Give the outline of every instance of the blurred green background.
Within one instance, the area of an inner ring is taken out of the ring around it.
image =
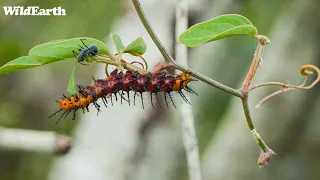
[[[265,168],[259,169],[256,163],[260,153],[245,123],[240,101],[229,95],[214,89],[201,82],[196,82],[194,88],[201,96],[192,97],[204,179],[300,179],[316,180],[320,178],[320,122],[319,85],[308,91],[292,91],[274,98],[259,109],[253,108],[263,97],[277,90],[276,88],[265,88],[254,91],[250,97],[250,105],[254,122],[260,135],[277,154]],[[190,19],[191,25],[225,13],[237,13],[246,17],[258,28],[259,33],[270,37],[272,45],[267,45],[264,56],[264,64],[255,78],[253,84],[269,81],[277,81],[299,85],[303,80],[299,73],[300,66],[310,63],[320,67],[320,52],[318,44],[320,28],[319,11],[320,1],[312,0],[302,0],[265,1],[261,0],[225,1],[199,1],[201,8],[192,11]],[[14,1],[0,1],[1,6],[8,5],[38,5],[42,8],[50,8],[60,6],[66,9],[67,16],[32,17],[14,16],[6,16],[0,12],[0,66],[17,57],[25,55],[35,45],[53,40],[82,36],[86,36],[106,41],[111,27],[126,10],[127,1],[110,0],[56,1],[24,0]],[[70,73],[75,61],[57,63],[0,76],[0,127],[54,131],[71,136],[77,121],[66,121],[58,126],[53,126],[55,120],[46,118],[57,108],[54,102],[66,89]],[[190,50],[190,66],[202,73],[231,87],[240,87],[251,62],[256,45],[255,39],[247,37],[233,37]],[[14,151],[5,150],[0,148],[0,179],[34,180],[35,179],[47,179],[52,163],[57,157],[45,153]],[[177,157],[182,157],[170,174],[171,179],[187,179],[186,163],[183,149],[175,148]],[[98,65],[86,67],[78,66],[76,84],[88,84]]]
[[[34,46],[53,40],[85,36],[99,39],[104,41],[108,34],[113,21],[121,12],[120,5],[120,1],[104,0],[100,0],[92,1],[88,0],[78,1],[73,0],[67,1],[42,1],[38,0],[18,1],[5,1],[0,1],[1,8],[0,19],[0,43],[2,44],[0,50],[0,64],[1,66],[7,62],[20,56],[27,55],[29,50]],[[75,126],[75,122],[70,121],[59,126],[53,126],[54,120],[46,118],[57,109],[56,105],[54,101],[60,98],[57,94],[51,92],[61,92],[65,93],[72,68],[75,62],[70,60],[32,69],[0,76],[0,90],[1,94],[0,99],[0,126],[5,127],[11,127],[38,130],[53,130],[63,134],[69,135]],[[48,175],[51,163],[53,159],[52,155],[29,152],[18,152],[2,150],[0,146],[0,179],[45,179]],[[66,10],[67,16],[47,16],[43,17],[39,16],[4,16],[2,6],[32,6],[36,5],[42,8],[51,8],[60,6]],[[80,83],[86,84],[94,72],[96,65],[86,67],[77,66],[79,74],[77,74]],[[85,77],[82,81],[80,77]]]

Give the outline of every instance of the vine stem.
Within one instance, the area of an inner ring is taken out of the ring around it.
[[[189,178],[191,180],[201,180],[201,171],[199,153],[199,149],[198,142],[196,134],[194,119],[192,109],[190,105],[183,101],[181,107],[180,113],[181,115],[180,119],[181,119],[183,139],[184,148],[186,153],[187,159]],[[178,0],[176,6],[176,30],[175,34],[176,38],[182,33],[187,30],[188,26],[188,17],[189,5],[188,0]],[[177,41],[176,40],[175,50],[176,54],[175,55],[177,61],[186,66],[188,66],[188,52],[187,47]],[[190,99],[189,94],[185,94],[186,98]]]
[[[248,126],[252,134],[260,148],[261,152],[260,156],[258,159],[258,164],[261,166],[265,164],[267,164],[270,159],[275,153],[268,147],[259,134],[256,130],[252,121],[250,110],[248,103],[248,99],[249,87],[258,69],[260,61],[261,61],[262,55],[264,48],[264,46],[270,43],[270,41],[266,36],[260,35],[256,35],[258,36],[255,36],[258,41],[259,42],[255,52],[254,55],[250,68],[242,85],[241,89],[240,89],[243,95],[241,98],[244,111],[244,112]]]
[[[264,48],[265,45],[270,43],[270,41],[266,36],[260,35],[256,35],[258,36],[255,36],[258,41],[259,42],[255,52],[254,55],[252,63],[246,77],[242,85],[241,90],[243,94],[243,98],[247,99],[248,94],[250,85],[252,80],[256,73],[260,62],[262,57],[262,55]]]
[[[238,90],[234,89],[216,81],[197,72],[180,64],[176,62],[168,52],[155,33],[145,15],[143,11],[140,3],[139,0],[132,0],[132,2],[139,17],[142,23],[147,31],[149,35],[156,45],[159,50],[162,54],[165,59],[166,63],[169,64],[174,67],[174,68],[184,72],[187,72],[192,76],[198,79],[203,82],[207,83],[209,85],[228,93],[238,97],[242,97],[242,93]]]

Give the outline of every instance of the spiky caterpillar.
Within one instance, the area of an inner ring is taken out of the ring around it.
[[[155,94],[159,102],[158,93],[163,91],[165,94],[165,100],[168,106],[167,99],[167,94],[175,107],[171,97],[171,92],[178,92],[186,102],[190,103],[189,102],[182,92],[182,90],[196,94],[192,89],[188,87],[188,83],[189,83],[193,80],[189,74],[183,72],[177,75],[167,75],[164,71],[153,74],[151,73],[144,75],[137,72],[133,72],[127,71],[126,73],[120,72],[116,69],[110,75],[110,76],[104,79],[95,80],[95,81],[92,85],[85,87],[77,85],[79,89],[78,93],[69,97],[64,96],[64,98],[57,101],[61,109],[49,117],[51,117],[59,112],[64,110],[64,112],[59,118],[56,123],[64,116],[66,117],[73,110],[73,119],[75,119],[76,111],[80,109],[89,111],[88,106],[92,103],[97,109],[99,113],[100,109],[100,105],[96,102],[101,98],[106,107],[107,105],[107,97],[111,97],[111,102],[113,105],[112,94],[114,94],[117,101],[117,94],[120,94],[121,102],[122,103],[123,98],[130,104],[130,96],[129,98],[130,91],[134,91],[134,105],[137,92],[141,97],[143,109],[144,107],[142,95],[143,92],[149,92],[151,96],[151,102],[153,107],[152,95]],[[124,97],[125,92],[127,93],[127,100]]]

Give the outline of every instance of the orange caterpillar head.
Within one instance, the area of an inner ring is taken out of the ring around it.
[[[59,105],[62,110],[72,110],[86,107],[93,101],[93,97],[90,95],[89,95],[86,97],[85,97],[80,93],[79,93],[75,95],[68,98],[69,97],[66,97],[62,100],[60,100],[58,101]]]

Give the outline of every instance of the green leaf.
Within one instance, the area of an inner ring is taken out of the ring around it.
[[[74,58],[73,50],[77,52],[79,48],[80,49],[79,45],[85,48],[86,48],[79,39],[85,39],[84,42],[87,46],[93,44],[97,45],[99,49],[98,53],[101,54],[110,55],[110,52],[106,45],[102,42],[98,40],[92,38],[84,37],[79,37],[77,38],[68,39],[62,40],[57,40],[42,44],[36,46],[29,51],[29,57],[41,63],[42,65],[70,58]]]
[[[71,95],[73,95],[77,93],[77,91],[75,87],[75,83],[74,79],[75,75],[76,63],[71,73],[70,79],[68,85],[67,92]]]
[[[131,43],[124,49],[123,53],[129,53],[135,56],[143,55],[146,51],[147,46],[145,42],[142,37],[140,37],[138,38]]]
[[[179,36],[179,41],[183,44],[190,47],[194,47],[213,41],[232,36],[241,35],[257,35],[257,30],[248,19],[240,15],[234,14],[228,14],[226,15],[219,16],[208,21],[197,24],[191,27],[186,31]]]
[[[37,61],[27,56],[22,56],[7,63],[1,67],[0,68],[0,74],[4,74],[6,73],[18,71],[23,70],[29,68],[40,66],[42,64]]]
[[[110,34],[112,35],[110,35],[117,50],[118,54],[122,53],[122,52],[125,48],[125,47],[122,42],[119,36],[119,35],[112,33]]]

